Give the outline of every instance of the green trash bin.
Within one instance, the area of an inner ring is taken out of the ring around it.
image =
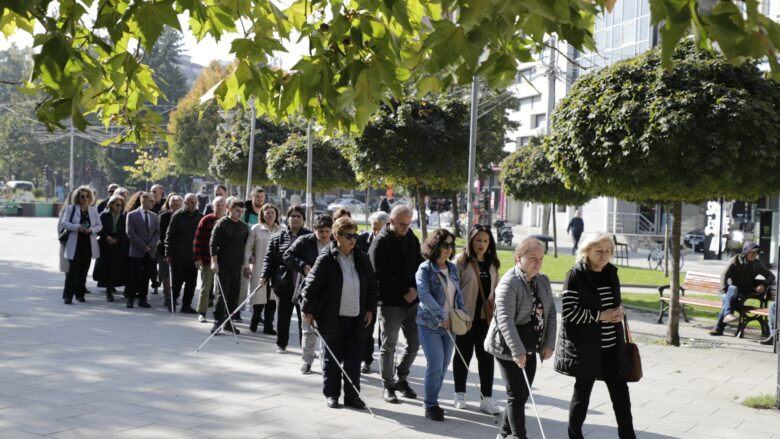
[[[41,202],[35,204],[35,217],[52,217],[53,215],[54,206],[53,203]]]
[[[20,203],[21,205],[21,216],[28,217],[34,217],[35,215],[35,203]]]
[[[21,207],[16,203],[7,203],[3,205],[4,209],[4,214],[7,216],[20,216],[21,214]]]

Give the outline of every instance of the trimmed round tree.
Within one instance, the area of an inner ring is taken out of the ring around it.
[[[547,154],[566,185],[587,193],[600,194],[638,202],[668,202],[673,206],[672,251],[671,301],[667,343],[679,346],[679,265],[682,203],[696,203],[722,196],[735,199],[751,199],[780,192],[780,173],[776,172],[776,164],[780,159],[780,87],[750,62],[734,65],[718,55],[697,49],[690,40],[679,46],[673,54],[674,61],[672,70],[662,70],[660,49],[655,49],[637,57],[580,78],[566,97],[560,102],[553,115],[551,135],[544,145]]]
[[[592,197],[576,190],[567,188],[544,153],[542,146],[542,138],[534,137],[525,145],[519,146],[517,150],[505,158],[501,163],[501,172],[500,177],[507,194],[518,200],[547,204],[571,205],[578,206],[588,202]],[[557,258],[557,230],[553,227],[555,252]]]
[[[308,148],[306,135],[294,133],[282,144],[271,147],[266,154],[267,174],[270,180],[287,188],[305,190],[307,181],[307,160]],[[325,192],[333,189],[354,187],[356,183],[355,174],[347,160],[336,146],[333,140],[324,140],[318,136],[313,136],[313,145],[312,188],[313,192]]]

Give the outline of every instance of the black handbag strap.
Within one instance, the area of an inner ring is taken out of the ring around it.
[[[626,341],[628,343],[632,343],[633,341],[630,329],[629,328],[627,319],[627,315],[624,314],[624,319],[623,321],[624,325],[624,329]]]

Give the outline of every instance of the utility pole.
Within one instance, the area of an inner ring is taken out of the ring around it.
[[[70,130],[70,148],[69,171],[69,184],[68,193],[70,193],[75,189],[74,182],[75,184],[74,171],[74,130],[73,121],[71,117]]]
[[[247,200],[251,199],[252,178],[253,170],[254,148],[254,143],[256,123],[256,112],[254,102],[254,98],[250,98],[250,102],[251,112],[250,110],[251,118],[251,125],[249,143],[248,169],[247,172],[246,195]]]
[[[314,204],[312,189],[313,146],[312,121],[310,118],[307,128],[307,167],[306,174],[307,178],[306,187],[306,210],[307,226],[310,230],[312,229],[314,209]]]
[[[547,107],[546,124],[546,135],[551,136],[551,117],[556,101],[556,80],[557,68],[556,49],[557,41],[555,35],[552,35],[548,41],[550,55],[547,75],[548,79]],[[554,257],[557,258],[558,255],[556,210],[555,203],[552,203],[550,210],[552,218],[553,230]]]
[[[468,173],[467,197],[466,201],[467,205],[467,215],[466,234],[469,231],[475,222],[473,209],[474,185],[476,160],[476,142],[478,114],[478,102],[479,90],[478,77],[474,76],[472,80],[471,99],[470,122]]]

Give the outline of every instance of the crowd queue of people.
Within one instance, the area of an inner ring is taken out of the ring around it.
[[[427,361],[423,390],[425,417],[439,422],[445,418],[438,399],[446,371],[452,361],[455,386],[454,407],[466,410],[466,385],[471,358],[477,356],[481,411],[494,415],[502,414],[492,397],[495,362],[506,385],[507,403],[498,437],[526,438],[524,408],[539,361],[550,360],[556,351],[554,370],[576,378],[570,407],[568,437],[580,439],[594,381],[605,381],[613,404],[620,438],[635,438],[626,375],[631,365],[626,361],[620,286],[616,267],[610,263],[614,247],[610,235],[597,235],[578,247],[578,262],[568,273],[563,286],[562,323],[559,332],[550,279],[542,272],[545,245],[532,237],[522,240],[514,251],[514,264],[501,278],[495,240],[489,227],[477,224],[469,231],[465,248],[456,253],[455,236],[446,229],[435,229],[422,244],[411,230],[412,212],[405,205],[371,215],[372,230],[361,233],[347,210],[315,217],[312,231],[305,228],[305,209],[292,205],[283,216],[276,206],[267,202],[263,188],[254,189],[250,201],[228,196],[225,186],[217,185],[212,202],[206,192],[164,196],[163,188],[155,184],[150,192],[130,192],[112,184],[108,199],[95,206],[95,193],[85,185],[75,190],[59,221],[62,261],[66,274],[63,303],[84,302],[90,259],[96,259],[94,278],[110,303],[123,285],[126,307],[150,307],[147,296],[150,286],[162,285],[167,310],[196,315],[201,322],[207,322],[207,310],[213,305],[213,331],[240,332],[234,323],[243,321],[239,307],[249,294],[250,330],[276,336],[277,353],[286,355],[293,309],[298,315],[298,339],[303,351],[301,373],[310,374],[318,336],[327,348],[323,361],[323,393],[328,407],[347,406],[362,410],[366,406],[360,395],[360,373],[371,373],[375,327],[378,321],[379,362],[385,402],[399,404],[399,396],[414,399],[418,395],[407,380],[420,345]],[[462,310],[473,322],[466,332],[455,337],[451,331],[453,310]],[[396,364],[396,352],[401,331],[407,344]],[[199,297],[194,303],[198,272],[201,282]]]

